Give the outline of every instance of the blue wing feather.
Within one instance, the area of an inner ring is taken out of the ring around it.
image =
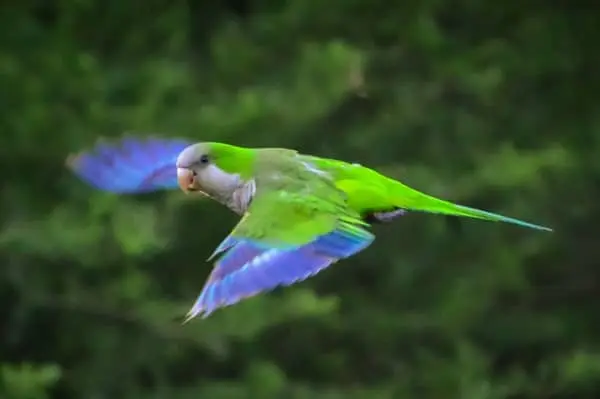
[[[101,190],[117,193],[140,193],[177,188],[177,174],[175,165],[177,157],[192,142],[176,139],[160,139],[156,138],[140,139],[127,137],[119,141],[98,143],[91,149],[69,157],[68,165],[74,173],[87,183]]]
[[[237,238],[235,243],[227,249],[222,257],[217,261],[214,269],[188,315],[187,320],[200,315],[206,317],[219,308],[232,305],[244,299],[275,288],[279,286],[287,286],[311,277],[340,259],[349,257],[363,250],[373,242],[375,236],[364,230],[349,230],[342,227],[328,234],[319,237],[310,243],[299,247],[291,248],[265,248],[264,244],[241,238]],[[224,241],[231,244],[231,236]]]

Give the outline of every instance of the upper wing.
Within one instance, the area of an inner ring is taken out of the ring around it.
[[[115,142],[99,142],[92,149],[70,156],[67,160],[67,166],[83,180],[101,190],[117,193],[139,193],[178,188],[176,170],[176,160],[180,152],[192,143],[184,140],[150,138],[144,139],[127,137]]]
[[[291,179],[286,175],[275,174],[257,179],[257,194],[247,212],[228,237],[222,242],[213,255],[221,254],[202,291],[189,313],[186,321],[200,314],[205,317],[220,307],[228,306],[259,293],[271,290],[278,286],[289,285],[306,279],[340,259],[348,257],[366,248],[374,240],[374,236],[364,228],[365,224],[356,213],[347,208],[343,193],[338,190],[323,176],[301,174],[300,179],[296,176],[286,183],[281,180]]]

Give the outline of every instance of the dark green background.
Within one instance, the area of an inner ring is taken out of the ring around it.
[[[0,158],[2,167],[0,229],[0,381],[1,399],[234,399],[238,398],[333,399],[412,399],[591,398],[600,396],[600,207],[600,145],[599,12],[557,2],[318,0],[189,3],[181,1],[21,1],[6,2],[0,14]],[[254,146],[279,146],[370,165],[417,188],[448,199],[555,227],[553,235],[507,225],[414,214],[375,229],[379,239],[366,251],[327,270],[305,283],[248,300],[185,326],[180,324],[212,267],[205,260],[234,224],[237,217],[214,202],[190,201],[178,192],[121,198],[92,190],[63,168],[66,154],[93,144],[98,137],[120,137],[125,130]]]

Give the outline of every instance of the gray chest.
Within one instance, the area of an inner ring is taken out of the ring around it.
[[[222,198],[217,199],[221,202],[231,210],[236,213],[240,215],[244,214],[248,208],[256,192],[256,185],[254,180],[251,180],[237,187],[227,195]]]

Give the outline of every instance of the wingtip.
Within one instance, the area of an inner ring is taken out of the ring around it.
[[[82,150],[68,154],[64,162],[66,167],[70,169],[75,169],[81,158],[87,153],[96,149],[100,145],[105,143],[108,141],[106,137],[102,136],[96,139],[91,145],[87,147],[87,149]]]
[[[181,324],[182,326],[187,324],[192,320],[199,317],[202,319],[206,319],[212,312],[213,311],[208,311],[204,309],[200,310],[195,310],[191,309],[186,315],[184,319]]]
[[[182,326],[187,324],[197,315],[188,313],[185,317],[181,324]]]
[[[64,162],[66,168],[71,169],[71,170],[75,169],[81,156],[81,153],[70,153],[66,158]]]

